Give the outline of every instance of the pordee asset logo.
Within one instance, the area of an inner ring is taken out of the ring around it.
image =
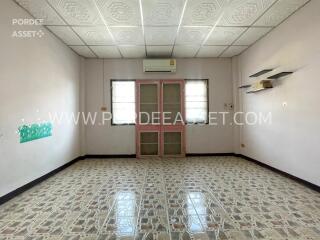
[[[36,37],[41,38],[43,37],[45,33],[41,29],[39,30],[14,30],[12,34],[12,37],[17,38],[34,38]],[[12,25],[17,26],[39,26],[43,25],[43,19],[12,19]]]
[[[31,31],[32,30],[28,31],[13,31],[12,36],[12,37],[19,38],[32,38],[37,37],[42,38],[44,36],[44,32],[42,30],[34,31],[35,30]]]

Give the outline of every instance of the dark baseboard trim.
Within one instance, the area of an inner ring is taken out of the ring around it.
[[[288,173],[278,169],[266,164],[254,159],[244,155],[240,154],[234,154],[234,156],[243,158],[244,159],[254,163],[265,168],[266,168],[293,180],[309,188],[318,192],[320,192],[320,186],[316,185],[312,183],[297,177]]]
[[[115,154],[109,155],[103,155],[105,154],[101,155],[90,154],[83,156],[84,159],[88,158],[90,159],[94,159],[94,158],[98,159],[102,159],[107,158],[105,159],[116,158],[136,158],[136,154],[122,154],[116,155],[118,154],[113,155]]]
[[[234,156],[234,153],[186,153],[186,157],[194,157],[209,156]]]
[[[42,182],[52,176],[63,170],[72,165],[80,160],[85,159],[82,157],[78,157],[61,166],[42,176],[24,185],[1,197],[0,198],[0,205],[1,205],[15,197],[24,192],[28,190],[38,184]]]

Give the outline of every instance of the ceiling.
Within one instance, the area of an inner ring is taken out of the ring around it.
[[[34,17],[44,19],[44,25],[67,45],[80,55],[89,58],[130,58],[163,57],[189,58],[196,57],[230,57],[238,55],[281,23],[310,0],[14,0]]]

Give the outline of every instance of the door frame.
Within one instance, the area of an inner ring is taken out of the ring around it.
[[[146,79],[144,80],[136,80],[136,114],[137,112],[136,121],[136,152],[137,158],[148,157],[163,157],[185,157],[185,148],[186,143],[185,136],[185,100],[184,91],[185,81],[182,79],[164,79],[166,80],[158,79]],[[140,86],[143,84],[156,84],[158,87],[158,111],[160,114],[160,122],[157,126],[157,124],[140,125]],[[175,125],[163,125],[163,84],[171,84],[180,84],[180,97],[181,109],[180,113],[182,117],[183,122]],[[159,140],[158,149],[158,155],[141,155],[140,140],[140,132],[158,132],[158,142]],[[181,132],[181,155],[164,155],[164,132]]]

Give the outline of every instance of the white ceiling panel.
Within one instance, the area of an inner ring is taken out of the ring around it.
[[[244,51],[244,50],[248,48],[247,46],[231,46],[220,56],[223,57],[232,57],[238,55]]]
[[[278,0],[233,0],[230,4],[228,8],[226,10],[219,24],[219,25],[228,26],[249,26],[253,24],[268,8],[272,6],[272,4],[276,2]]]
[[[250,28],[233,44],[236,45],[250,45],[252,44],[261,38],[269,32],[272,28],[265,27],[261,28],[255,27],[254,28]]]
[[[146,27],[145,29],[145,33],[146,45],[173,45],[177,34],[177,28],[179,27]]]
[[[173,57],[182,58],[191,58],[195,56],[198,51],[200,47],[201,46],[180,46],[176,45],[174,48],[173,53]]]
[[[139,0],[95,0],[106,22],[109,26],[134,26],[141,25],[140,9]]]
[[[122,57],[127,58],[160,57],[202,57],[231,57],[237,55],[260,39],[291,15],[311,0],[14,0],[34,17],[44,19],[44,25],[68,45],[78,45],[77,51],[82,52],[84,56],[91,57],[95,55],[90,46],[95,49],[99,57],[116,58]]]
[[[70,45],[84,45],[84,44],[81,40],[72,30],[69,26],[48,26],[48,29],[61,39],[65,44]]]
[[[175,1],[169,0],[142,0],[144,23],[145,26],[175,26],[179,25],[180,17],[182,13],[184,5],[185,0],[173,0]]]
[[[288,17],[302,6],[310,0],[280,0],[257,21],[254,25],[257,26],[276,26],[286,19]]]
[[[16,0],[17,3],[25,9],[34,17],[39,19],[43,19],[45,25],[65,25],[64,21],[60,18],[58,14],[50,7],[46,1],[41,0]]]
[[[212,26],[216,23],[223,11],[224,4],[229,0],[189,0],[187,4],[185,12],[182,23],[184,25],[206,26]]]
[[[248,28],[242,27],[216,27],[208,39],[205,44],[208,45],[230,45]]]
[[[102,26],[98,27],[73,27],[74,31],[84,40],[87,45],[112,45],[115,43],[114,42],[106,27]]]
[[[123,57],[126,58],[142,58],[146,57],[146,51],[145,46],[119,46],[120,51]]]
[[[172,52],[173,46],[147,46],[147,56],[150,57],[170,57]]]
[[[86,46],[70,46],[70,48],[71,48],[81,56],[88,58],[94,58],[96,57],[92,51]]]
[[[90,47],[95,53],[99,58],[121,58],[120,52],[116,46],[90,46]]]
[[[220,54],[228,47],[226,46],[202,46],[196,57],[201,57],[205,58],[216,57],[220,56]]]
[[[110,29],[115,40],[119,45],[142,45],[146,44],[144,42],[143,31],[141,27],[111,27]]]
[[[181,27],[177,37],[176,44],[181,45],[198,45],[202,44],[205,39],[209,33],[212,28],[210,27]]]
[[[99,13],[94,3],[94,1],[90,0],[48,0],[48,1],[61,16],[66,20],[69,25],[102,25],[103,23],[99,15]]]

